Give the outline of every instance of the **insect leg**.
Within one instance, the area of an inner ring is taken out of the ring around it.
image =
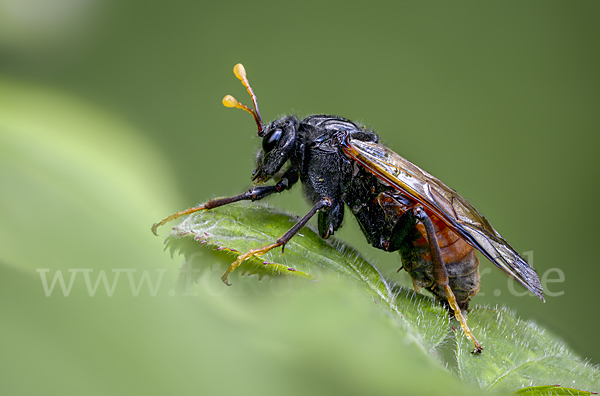
[[[290,187],[298,180],[297,172],[292,172],[288,171],[283,176],[281,180],[274,186],[262,186],[254,187],[242,194],[236,196],[230,197],[217,198],[209,201],[199,206],[186,209],[169,216],[159,222],[154,224],[151,229],[154,234],[157,235],[157,228],[184,215],[188,215],[201,210],[207,210],[244,200],[249,200],[254,201],[262,199],[272,194],[281,192]]]
[[[328,198],[323,198],[315,204],[312,209],[289,230],[273,244],[259,248],[250,250],[247,252],[239,256],[235,262],[230,265],[230,266],[222,277],[222,281],[229,286],[228,277],[229,273],[236,269],[244,261],[252,257],[260,256],[277,247],[282,246],[282,254],[286,243],[309,221],[311,217],[315,215],[317,211],[324,208],[328,208],[332,206],[332,200]]]
[[[415,292],[420,293],[421,293],[421,289],[416,282],[415,279],[412,279],[413,287],[415,291]]]
[[[430,218],[422,207],[416,207],[413,211],[415,216],[425,227],[430,248],[432,260],[434,265],[434,269],[433,274],[438,285],[444,288],[448,302],[454,312],[456,318],[458,319],[465,334],[475,345],[475,349],[471,353],[480,353],[483,349],[482,345],[476,339],[469,328],[455,297],[448,283],[448,276],[436,236],[434,227]]]

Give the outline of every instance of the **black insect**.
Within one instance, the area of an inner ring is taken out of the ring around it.
[[[480,213],[456,192],[431,175],[379,143],[379,137],[373,131],[342,117],[326,115],[313,115],[300,120],[292,116],[283,117],[264,126],[260,116],[257,101],[242,65],[238,63],[233,71],[247,89],[254,103],[254,111],[228,95],[223,100],[224,106],[241,108],[252,114],[258,126],[258,134],[262,139],[262,148],[257,157],[257,165],[252,177],[256,186],[275,177],[276,185],[259,185],[238,196],[211,200],[200,206],[175,213],[151,227],[155,234],[158,227],[181,216],[244,200],[258,200],[291,188],[300,179],[306,196],[313,206],[311,210],[277,241],[270,245],[251,250],[239,256],[221,278],[228,285],[228,274],[248,258],[261,255],[278,246],[282,247],[318,212],[318,230],[321,238],[328,238],[341,226],[346,206],[352,211],[369,243],[375,247],[389,252],[400,251],[403,267],[412,277],[415,289],[424,288],[430,292],[456,316],[466,334],[475,344],[475,352],[481,352],[482,348],[469,329],[461,311],[467,309],[471,297],[478,292],[480,284],[479,263],[475,249],[479,251],[497,266],[543,300],[542,288],[537,274],[517,252],[500,236]]]

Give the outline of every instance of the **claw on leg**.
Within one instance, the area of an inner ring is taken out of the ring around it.
[[[244,261],[253,256],[260,256],[277,247],[285,245],[310,219],[317,211],[324,208],[328,208],[332,206],[332,199],[325,197],[316,203],[311,210],[280,238],[273,244],[259,248],[250,250],[242,255],[233,263],[230,266],[222,277],[223,282],[227,285],[231,285],[228,282],[228,275]],[[282,253],[283,255],[283,248]]]
[[[243,254],[238,257],[235,262],[233,262],[224,274],[221,279],[228,286],[232,285],[228,281],[228,275],[238,267],[242,264],[242,262],[252,257],[256,257],[261,256],[273,249],[279,246],[281,246],[284,244],[281,242],[277,242],[270,245],[255,249],[250,250]]]
[[[478,354],[482,352],[483,347],[477,340],[474,336],[467,324],[466,320],[462,314],[455,297],[452,291],[448,285],[443,288],[445,288],[447,299],[450,305],[454,312],[455,316],[459,321],[462,328],[465,334],[475,345],[475,349],[470,353],[474,354]]]
[[[180,217],[181,216],[186,215],[202,210],[206,209],[206,205],[201,205],[201,206],[189,208],[183,211],[178,212],[172,215],[171,215],[157,223],[154,224],[151,228],[152,232],[156,235],[158,236],[157,231],[158,227],[159,227],[167,223]]]
[[[421,293],[421,289],[420,288],[417,284],[415,280],[416,279],[412,279],[413,287],[415,292],[417,293]]]

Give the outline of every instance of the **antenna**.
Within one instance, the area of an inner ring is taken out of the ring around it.
[[[224,106],[232,108],[240,108],[250,113],[254,118],[258,127],[258,135],[263,138],[264,132],[265,127],[262,121],[258,107],[257,100],[255,95],[249,83],[244,66],[240,63],[235,65],[233,70],[236,77],[240,80],[247,90],[250,95],[254,105],[254,111],[245,105],[238,101],[232,96],[228,95],[223,98],[222,102]]]

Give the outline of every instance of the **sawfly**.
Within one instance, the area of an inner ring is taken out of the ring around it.
[[[224,106],[244,109],[252,115],[258,127],[258,136],[262,138],[262,147],[257,156],[252,178],[255,186],[238,196],[213,199],[201,205],[174,214],[155,224],[151,229],[155,234],[158,227],[181,216],[245,200],[255,201],[292,188],[299,180],[304,188],[304,195],[313,206],[307,214],[282,236],[271,244],[242,253],[223,275],[222,280],[229,285],[227,275],[249,258],[262,255],[275,248],[284,246],[314,215],[318,214],[318,233],[325,240],[341,227],[346,208],[354,214],[366,238],[371,245],[384,251],[401,253],[402,266],[411,276],[415,289],[426,289],[458,319],[466,335],[475,345],[474,353],[481,353],[482,347],[470,330],[462,312],[467,309],[471,297],[478,292],[480,285],[478,250],[494,264],[520,283],[543,301],[543,291],[537,273],[506,241],[474,207],[455,191],[430,174],[383,145],[375,132],[346,118],[329,115],[312,115],[302,119],[292,116],[283,117],[264,125],[261,118],[256,97],[248,81],[244,67],[239,64],[234,67],[234,73],[246,88],[253,102],[254,109],[249,108],[228,94],[223,100]],[[272,185],[263,184],[272,179],[276,182]]]

